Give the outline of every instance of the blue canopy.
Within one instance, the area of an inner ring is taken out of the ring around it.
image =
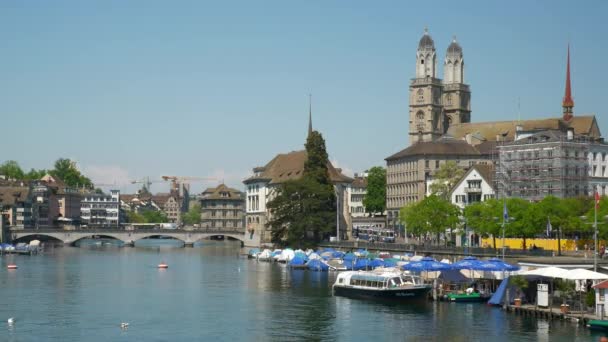
[[[490,265],[483,265],[483,262],[475,257],[471,256],[470,256],[463,258],[463,259],[452,264],[453,269],[464,270],[481,270],[485,266],[492,266]]]
[[[288,265],[293,266],[305,265],[306,263],[306,258],[304,258],[298,255],[297,254],[294,258],[289,261]]]
[[[371,262],[369,259],[361,258],[362,259],[357,259],[355,263],[353,268],[356,270],[366,270],[372,268]]]
[[[496,258],[493,258],[486,260],[491,263],[497,264],[500,269],[500,271],[516,271],[520,269],[520,267],[516,265],[514,265],[507,263],[500,259]]]
[[[373,260],[370,263],[370,265],[372,268],[383,267],[385,266],[385,263],[383,259],[378,258]]]
[[[313,259],[315,260],[311,260],[306,264],[309,270],[320,271],[328,271],[329,267],[326,263],[321,260],[317,259]]]
[[[345,254],[343,258],[344,262],[345,261],[353,260],[357,258],[353,253],[349,252],[350,253]]]
[[[340,251],[336,251],[332,253],[332,257],[335,258],[342,258],[345,254],[345,253]]]
[[[398,260],[390,258],[392,259],[384,259],[384,267],[396,267],[397,265],[397,261]]]
[[[428,271],[432,272],[437,271],[441,271],[448,270],[452,269],[452,265],[439,262],[434,259],[429,257],[426,257],[416,262],[411,262],[407,264],[402,266],[402,269],[405,270],[417,272]]]

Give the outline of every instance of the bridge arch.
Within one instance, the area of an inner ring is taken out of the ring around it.
[[[13,237],[13,243],[17,243],[24,242],[28,243],[33,240],[48,241],[52,241],[63,242],[63,240],[59,237],[53,235],[55,234],[35,233],[30,233],[32,234],[28,234],[18,235]]]

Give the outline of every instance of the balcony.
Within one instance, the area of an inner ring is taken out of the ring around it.
[[[481,193],[482,191],[481,187],[465,187],[464,190],[464,192],[468,194],[469,193]]]

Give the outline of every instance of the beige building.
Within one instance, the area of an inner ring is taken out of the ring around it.
[[[387,158],[387,219],[389,227],[394,227],[398,221],[399,210],[405,205],[422,200],[427,192],[427,184],[437,170],[448,161],[455,161],[460,167],[467,169],[478,163],[491,163],[490,156],[491,148],[483,149],[475,147],[462,140],[456,140],[448,138],[443,138],[435,141],[419,142]],[[481,147],[491,147],[487,143]]]
[[[224,231],[244,231],[245,209],[245,200],[244,193],[232,188],[227,187],[225,184],[221,184],[214,188],[209,188],[204,191],[200,197],[201,211],[201,228],[210,229],[214,229]]]
[[[80,218],[80,214],[82,195],[76,188],[69,187],[59,178],[48,174],[43,177],[40,180],[50,188],[54,190],[54,194],[56,199],[56,205],[58,209],[58,216],[66,219],[77,220]]]

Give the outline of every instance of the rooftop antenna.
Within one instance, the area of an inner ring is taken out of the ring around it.
[[[521,114],[520,101],[520,97],[518,97],[517,107],[518,109],[518,123],[521,123]]]

